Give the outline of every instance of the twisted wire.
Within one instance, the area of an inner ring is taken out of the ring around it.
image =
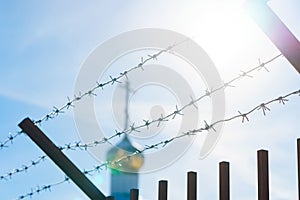
[[[70,180],[66,175],[65,178],[62,180],[55,183],[42,185],[40,186],[38,185],[37,187],[33,188],[31,188],[30,192],[27,193],[22,195],[18,195],[20,196],[15,199],[20,200],[30,197],[28,198],[32,198],[35,195],[42,193],[40,192],[44,192],[48,191],[51,192],[53,187],[58,186],[62,184],[70,181]]]
[[[67,102],[63,105],[61,107],[57,107],[53,106],[53,110],[38,120],[35,120],[35,124],[40,125],[42,122],[47,121],[54,118],[60,114],[64,113],[67,110],[73,107],[74,107],[74,103],[88,96],[97,96],[96,91],[97,90],[101,88],[102,89],[109,85],[113,85],[117,83],[121,83],[120,79],[124,78],[128,79],[128,74],[133,71],[140,69],[144,70],[144,68],[145,64],[152,60],[156,61],[161,54],[162,56],[162,54],[170,51],[175,47],[184,43],[190,40],[191,39],[187,38],[183,40],[175,43],[171,45],[166,48],[161,50],[156,53],[148,55],[147,54],[147,58],[141,57],[141,58],[140,62],[136,65],[122,72],[115,76],[109,75],[109,80],[102,82],[103,83],[96,82],[96,85],[85,92],[81,93],[81,91],[78,95],[74,95],[74,98],[70,99],[72,98],[67,97]]]
[[[300,89],[299,89],[284,95],[283,95],[273,99],[266,102],[261,103],[258,105],[254,107],[247,112],[241,113],[243,112],[238,111],[239,114],[232,116],[232,117],[216,121],[210,124],[208,124],[205,120],[203,127],[191,130],[181,133],[181,134],[163,141],[158,142],[150,145],[145,145],[145,146],[142,150],[138,150],[132,153],[122,157],[119,159],[113,162],[109,162],[108,165],[118,167],[122,161],[130,159],[130,157],[140,154],[141,154],[151,149],[158,149],[159,147],[163,148],[167,145],[175,140],[185,137],[198,134],[198,133],[211,130],[216,131],[214,127],[219,123],[228,122],[238,118],[241,118],[243,123],[246,121],[250,122],[249,121],[249,115],[250,115],[256,111],[257,111],[261,110],[263,115],[266,116],[266,113],[271,111],[271,109],[267,106],[275,102],[277,102],[283,105],[284,105],[289,101],[288,97],[296,95],[300,96]]]
[[[206,97],[210,97],[210,96],[218,91],[226,88],[230,86],[233,87],[232,83],[242,78],[247,77],[254,77],[249,74],[253,72],[253,71],[262,69],[267,67],[265,66],[275,60],[281,56],[281,54],[280,54],[263,63],[259,63],[259,65],[252,68],[250,70],[244,71],[228,82],[225,83],[221,86],[215,89],[210,89],[212,90],[207,89],[204,94],[196,99],[191,98],[191,101],[187,103],[187,104],[180,108],[176,105],[174,111],[164,116],[161,114],[159,118],[151,120],[145,119],[142,121],[145,122],[139,125],[135,125],[135,123],[133,123],[127,128],[121,131],[117,130],[115,130],[115,134],[114,134],[109,137],[104,137],[100,140],[97,140],[87,144],[82,144],[81,142],[77,142],[73,144],[69,144],[62,147],[60,148],[67,149],[73,149],[77,148],[86,149],[92,147],[98,146],[99,144],[108,143],[113,139],[117,137],[119,137],[125,134],[129,134],[133,132],[139,132],[139,129],[146,128],[147,128],[151,125],[156,123],[158,128],[163,122],[166,122],[173,119],[177,116],[183,115],[182,112],[187,108],[191,106],[193,106],[197,109],[196,103]]]
[[[59,146],[59,150],[74,150],[78,149],[83,150],[87,150],[88,148],[92,148],[105,143],[110,143],[111,140],[117,137],[119,137],[125,134],[129,134],[133,132],[139,132],[139,129],[148,128],[152,124],[157,123],[158,128],[162,123],[173,119],[179,115],[183,115],[182,111],[188,107],[193,106],[197,108],[196,103],[202,99],[206,97],[211,97],[211,95],[220,90],[224,89],[228,87],[233,87],[232,83],[233,83],[240,79],[245,77],[249,77],[254,78],[249,74],[256,70],[260,70],[265,67],[269,73],[269,71],[265,66],[275,60],[281,56],[280,54],[262,63],[259,60],[259,65],[252,68],[239,74],[228,82],[224,83],[223,85],[218,88],[210,90],[207,89],[204,94],[196,99],[191,99],[189,103],[180,108],[176,105],[174,111],[164,116],[162,115],[158,118],[151,121],[149,120],[143,120],[144,123],[139,125],[135,126],[135,123],[131,124],[128,128],[121,131],[115,130],[115,134],[114,134],[109,137],[104,137],[100,140],[96,140],[90,143],[82,143],[81,141],[77,141],[73,143],[66,144],[63,146]],[[23,165],[22,164],[23,168],[19,168],[13,169],[9,172],[1,176],[0,175],[0,180],[7,180],[7,178],[11,178],[13,174],[26,172],[28,169],[40,163],[38,161],[35,165]],[[264,113],[269,110],[266,108],[261,108]],[[245,116],[242,121],[247,120]],[[282,103],[286,102],[282,98]],[[26,170],[22,170],[22,169],[26,166]],[[46,157],[45,155],[38,157]]]
[[[37,120],[33,120],[35,125],[41,125],[42,123],[47,121],[53,119],[59,115],[65,113],[65,111],[70,109],[70,108],[74,107],[74,103],[88,96],[97,96],[96,91],[96,90],[101,89],[99,88],[104,89],[104,87],[109,85],[113,85],[116,83],[121,83],[120,80],[124,77],[128,78],[128,74],[133,71],[140,69],[144,70],[144,65],[150,61],[152,60],[156,61],[161,54],[171,51],[173,48],[186,42],[190,40],[191,39],[188,38],[169,46],[166,48],[159,51],[158,52],[151,55],[147,55],[147,58],[141,57],[141,61],[136,65],[130,68],[129,69],[119,73],[119,75],[115,76],[114,77],[110,75],[109,80],[101,83],[97,82],[96,81],[96,85],[87,91],[83,93],[80,92],[77,96],[75,94],[73,98],[67,97],[67,102],[63,105],[59,107],[55,106],[53,106],[53,110],[48,113],[41,118]],[[0,150],[5,149],[3,148],[8,148],[8,144],[10,143],[12,144],[15,138],[23,133],[22,131],[18,131],[13,135],[9,132],[8,138],[3,142],[0,141]]]
[[[204,120],[204,126],[200,128],[191,130],[181,133],[181,134],[163,141],[148,145],[144,145],[144,148],[141,150],[137,150],[122,157],[116,160],[111,161],[107,161],[95,166],[88,170],[82,170],[83,174],[88,175],[92,175],[95,173],[99,173],[103,170],[107,170],[107,168],[115,168],[122,167],[122,162],[129,160],[133,157],[141,154],[152,149],[163,148],[172,142],[179,139],[184,137],[193,136],[204,131],[214,130],[215,132],[214,126],[220,123],[227,122],[231,121],[238,118],[241,118],[243,124],[245,121],[249,121],[249,115],[256,111],[261,110],[264,116],[266,116],[266,113],[272,111],[268,106],[274,102],[278,102],[284,106],[288,101],[290,96],[296,95],[300,96],[300,89],[299,89],[284,95],[280,96],[271,100],[259,104],[248,111],[243,113],[239,111],[237,115],[221,120],[209,124]],[[71,180],[67,177],[65,177],[64,180],[57,182],[57,183],[40,186],[38,186],[34,189],[31,189],[31,191],[23,195],[21,195],[16,199],[20,200],[29,197],[31,198],[34,195],[44,191],[51,191],[52,187],[60,185]]]
[[[24,132],[20,130],[20,131],[15,132],[14,134],[10,133],[8,135],[6,140],[2,142],[0,140],[0,150],[5,149],[3,148],[8,148],[8,144],[10,143],[12,144],[16,137],[22,134]]]

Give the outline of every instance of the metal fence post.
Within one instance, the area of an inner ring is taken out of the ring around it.
[[[268,161],[268,151],[264,150],[259,150],[257,153],[257,159],[258,177],[258,200],[269,200],[269,180]]]
[[[36,125],[28,118],[25,118],[19,125],[20,128],[45,152],[62,171],[92,200],[105,200],[106,198],[100,190],[81,172],[62,152]]]
[[[196,200],[197,198],[197,173],[195,172],[188,172],[188,177],[187,194],[187,199],[190,200]]]
[[[138,200],[139,192],[139,190],[137,189],[131,189],[130,192],[130,200]]]
[[[159,192],[158,199],[161,200],[167,200],[167,192],[168,182],[165,180],[160,180],[159,183]]]
[[[229,162],[226,162],[224,161],[219,163],[219,189],[220,197],[219,195],[220,200],[229,200],[230,198],[230,184],[229,167]]]

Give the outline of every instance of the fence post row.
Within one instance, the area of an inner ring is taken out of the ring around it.
[[[105,197],[99,189],[95,187],[91,181],[84,176],[84,175],[52,142],[28,117],[19,124],[19,125],[24,132],[58,165],[75,183],[76,185],[92,199],[99,200],[103,199],[110,200],[114,200],[114,196]],[[269,200],[269,175],[268,150],[257,150],[257,165],[258,187],[258,200]],[[230,179],[229,162],[224,161],[219,163],[219,196],[220,200],[230,200]],[[187,200],[197,200],[197,173],[192,171],[187,173]],[[158,200],[167,200],[168,188],[168,182],[162,179],[159,183]],[[300,200],[300,137],[297,140],[297,159],[298,181],[298,199]],[[138,200],[139,196],[139,189],[130,189],[130,200]]]

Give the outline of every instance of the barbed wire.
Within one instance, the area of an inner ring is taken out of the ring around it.
[[[79,92],[79,94],[74,96],[73,98],[67,97],[67,102],[63,105],[59,107],[53,106],[53,110],[48,113],[41,118],[33,121],[35,125],[40,125],[44,122],[54,118],[61,114],[65,113],[66,110],[68,110],[73,107],[75,102],[79,101],[85,97],[90,96],[96,96],[98,95],[94,92],[99,89],[104,89],[104,87],[109,85],[113,85],[116,83],[121,83],[120,80],[125,77],[128,79],[128,74],[133,71],[140,69],[144,70],[144,65],[150,61],[152,60],[157,61],[158,57],[162,54],[166,52],[170,51],[175,47],[184,43],[192,39],[188,38],[187,38],[179,42],[176,42],[172,45],[171,45],[166,48],[161,50],[156,53],[148,55],[146,59],[145,60],[142,56],[139,63],[133,67],[129,68],[129,69],[119,73],[119,75],[115,76],[109,75],[109,80],[101,83],[96,81],[96,85],[92,88],[83,93]],[[8,135],[8,139],[3,142],[0,141],[0,150],[7,148],[9,143],[13,144],[13,140],[24,132],[20,131],[19,131],[15,133],[17,134],[12,135],[10,132]]]
[[[9,133],[6,140],[2,142],[0,140],[0,150],[5,149],[3,148],[8,148],[8,144],[10,143],[12,144],[16,137],[22,134],[24,132],[21,130],[14,133],[15,134]]]
[[[30,192],[26,193],[27,194],[19,195],[20,196],[16,199],[19,200],[21,200],[30,197],[30,198],[33,196],[42,192],[46,192],[47,191],[51,192],[51,188],[52,188],[55,186],[57,186],[67,182],[70,183],[70,179],[69,177],[65,175],[64,179],[55,183],[51,184],[46,184],[41,186],[39,185],[34,188],[31,189]],[[91,169],[88,170],[84,170],[81,172],[85,175],[93,175],[96,173],[100,173],[100,171],[105,170],[103,169],[107,170],[107,166],[108,166],[107,162],[105,163],[104,163],[97,165]]]
[[[214,126],[220,123],[227,122],[231,121],[238,118],[241,118],[243,124],[245,121],[249,121],[249,115],[256,111],[262,110],[263,115],[266,116],[266,112],[270,112],[272,110],[267,106],[275,102],[279,102],[280,104],[285,105],[289,101],[288,97],[295,95],[300,96],[300,89],[299,89],[285,95],[275,98],[266,102],[261,103],[248,111],[243,113],[239,111],[237,115],[221,120],[209,124],[204,120],[204,126],[200,128],[191,130],[181,133],[181,134],[163,141],[158,142],[150,145],[144,145],[144,148],[141,150],[137,150],[122,157],[116,160],[104,162],[88,170],[82,170],[83,174],[88,175],[92,175],[95,173],[100,173],[100,171],[105,170],[109,168],[117,168],[122,167],[122,162],[129,160],[133,157],[141,154],[152,149],[163,148],[172,142],[181,138],[186,137],[193,136],[204,131],[214,130],[215,132]],[[51,191],[51,188],[54,186],[60,185],[66,182],[68,182],[71,180],[65,176],[64,180],[57,182],[57,183],[40,186],[38,186],[34,189],[31,189],[31,191],[24,195],[21,195],[16,199],[21,200],[30,197],[30,198],[34,195],[44,191]]]
[[[44,192],[48,191],[51,192],[51,189],[56,186],[60,185],[67,182],[69,183],[70,179],[66,176],[65,177],[62,181],[55,182],[57,183],[43,185],[41,186],[38,185],[37,187],[31,189],[31,191],[16,198],[16,200],[20,200],[25,199],[29,197],[31,198],[35,195],[42,193],[40,192]]]
[[[27,172],[30,168],[35,166],[39,164],[44,161],[47,157],[46,155],[42,155],[44,156],[40,156],[38,159],[32,160],[31,160],[29,164],[25,164],[18,168],[16,168],[5,174],[0,176],[0,180],[7,180],[12,178],[12,176],[18,173]]]
[[[128,75],[129,73],[138,69],[144,70],[144,68],[145,64],[152,60],[157,61],[158,57],[162,55],[163,53],[170,52],[173,48],[186,42],[191,40],[190,38],[186,38],[181,41],[177,42],[174,43],[174,44],[167,47],[153,54],[148,54],[146,58],[142,56],[140,62],[136,65],[122,72],[115,76],[109,75],[109,80],[105,81],[101,83],[97,81],[95,86],[91,88],[85,92],[79,92],[79,94],[74,96],[72,99],[68,97],[67,98],[67,102],[63,105],[61,107],[57,107],[53,106],[53,110],[38,120],[34,120],[35,124],[40,125],[42,122],[47,121],[54,118],[60,114],[64,113],[67,110],[73,107],[75,102],[79,101],[84,98],[90,96],[97,96],[96,91],[96,90],[100,89],[104,89],[105,87],[109,85],[113,85],[117,83],[122,83],[120,80],[125,77],[127,79],[128,79]]]
[[[117,160],[113,162],[109,162],[108,165],[118,167],[122,166],[121,162],[125,160],[129,160],[131,157],[136,155],[141,154],[151,149],[158,149],[159,147],[163,148],[170,143],[178,139],[189,136],[194,135],[201,132],[211,130],[216,131],[214,127],[219,123],[228,122],[238,118],[241,118],[244,124],[245,120],[249,122],[249,115],[256,111],[261,110],[264,116],[266,116],[266,113],[271,111],[271,109],[267,106],[275,102],[278,102],[284,106],[289,99],[287,98],[293,95],[297,95],[300,96],[300,89],[299,89],[285,95],[275,98],[266,102],[261,103],[253,108],[247,112],[241,113],[243,112],[238,111],[239,114],[236,115],[229,118],[224,119],[216,121],[210,124],[208,124],[205,120],[204,122],[204,126],[201,128],[191,130],[184,132],[181,134],[163,141],[158,142],[150,145],[145,145],[145,147],[141,150],[137,150],[134,152],[125,156],[124,156]]]
[[[149,120],[143,120],[144,123],[137,126],[133,123],[129,128],[122,131],[115,130],[115,134],[109,137],[104,137],[100,140],[96,140],[90,143],[83,143],[79,141],[72,143],[66,144],[63,146],[59,146],[59,150],[77,150],[75,149],[85,150],[95,147],[101,144],[108,143],[114,138],[119,137],[125,134],[129,134],[133,132],[143,128],[148,128],[152,124],[157,123],[158,128],[162,123],[174,119],[178,115],[182,115],[182,111],[188,107],[193,106],[197,108],[196,103],[205,97],[209,97],[216,92],[230,86],[233,87],[232,83],[245,77],[249,77],[254,78],[249,74],[256,70],[259,70],[267,67],[265,66],[275,60],[281,56],[280,54],[276,56],[265,62],[261,63],[259,58],[259,65],[252,68],[246,71],[242,71],[242,73],[232,79],[228,82],[218,88],[210,91],[207,89],[205,92],[205,94],[196,99],[191,99],[191,101],[180,109],[176,105],[176,110],[164,116],[162,115],[158,118],[151,121]],[[23,166],[27,166],[27,170],[20,170],[21,168],[12,169],[11,171],[1,176],[0,175],[0,180],[7,180],[3,178],[10,177],[17,173],[21,173],[25,172],[30,168],[37,165],[21,165]],[[44,155],[38,158],[45,157]],[[39,164],[39,162],[35,164]]]
[[[94,147],[98,146],[99,144],[110,143],[111,140],[117,137],[119,137],[125,134],[130,134],[133,132],[139,132],[139,130],[143,128],[147,128],[151,125],[156,123],[158,128],[163,122],[166,122],[173,119],[177,116],[183,115],[183,111],[187,108],[191,106],[193,106],[197,109],[196,103],[206,97],[212,97],[210,96],[220,90],[224,89],[230,86],[233,87],[231,84],[240,79],[246,77],[254,77],[249,74],[253,72],[253,71],[262,69],[267,67],[265,66],[275,60],[281,56],[281,54],[280,54],[276,56],[267,61],[262,63],[259,60],[259,65],[254,67],[249,70],[245,71],[242,71],[242,73],[232,79],[228,82],[225,83],[221,86],[215,89],[210,89],[212,90],[207,89],[204,94],[196,99],[191,98],[191,101],[187,103],[187,104],[180,108],[176,105],[174,111],[164,116],[161,114],[159,118],[151,120],[145,119],[144,119],[142,124],[136,126],[133,122],[129,127],[121,131],[117,130],[115,130],[115,134],[114,134],[109,137],[103,137],[102,139],[93,141],[93,142],[85,144],[78,142],[71,144],[71,143],[62,147],[59,148],[63,149],[71,149],[73,150],[77,148],[84,149],[86,150],[87,148]]]

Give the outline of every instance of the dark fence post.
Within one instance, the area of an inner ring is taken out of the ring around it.
[[[298,171],[298,200],[300,200],[300,138],[298,138],[297,141],[297,157]]]
[[[187,194],[187,199],[190,200],[196,200],[197,198],[197,173],[195,172],[188,172],[188,177]]]
[[[226,162],[224,161],[219,163],[219,187],[220,197],[219,195],[220,200],[229,200],[230,198],[230,185],[229,168],[229,162]]]
[[[130,192],[130,200],[138,200],[139,192],[139,190],[137,189],[131,189]]]
[[[161,200],[167,200],[167,192],[168,182],[165,180],[160,180],[159,183],[159,192],[158,199]]]
[[[258,200],[269,200],[269,181],[268,162],[268,151],[266,150],[259,150],[257,153],[257,159],[258,177]]]
[[[105,200],[106,198],[102,192],[79,170],[62,152],[40,129],[36,126],[34,124],[29,118],[25,118],[19,125],[20,128],[44,151],[61,170],[92,200]]]

